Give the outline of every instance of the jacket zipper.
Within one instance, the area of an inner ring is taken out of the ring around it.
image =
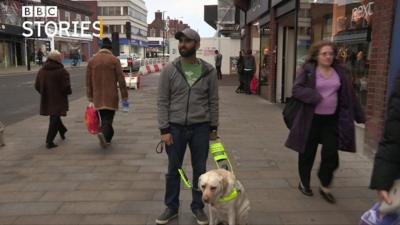
[[[191,86],[188,82],[185,75],[184,76],[184,72],[180,70],[176,64],[175,67],[176,67],[178,71],[185,80],[187,85],[188,85],[189,89],[188,94],[187,104],[185,120],[185,126],[187,126],[188,118],[189,105],[191,92],[192,87],[200,80],[205,76],[206,72],[208,72],[209,71],[204,71],[202,75],[201,75]]]

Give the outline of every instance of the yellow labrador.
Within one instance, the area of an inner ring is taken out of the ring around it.
[[[235,177],[231,172],[223,169],[218,169],[216,170],[212,170],[200,176],[199,181],[199,188],[202,192],[202,198],[205,203],[209,205],[209,225],[216,225],[220,223],[227,223],[230,225],[248,225],[248,213],[250,209],[250,202],[246,195],[244,187]]]

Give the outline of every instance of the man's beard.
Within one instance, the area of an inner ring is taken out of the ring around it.
[[[185,57],[190,57],[196,54],[196,47],[193,47],[193,48],[183,51],[180,49],[179,48],[179,52],[181,56],[187,58]]]

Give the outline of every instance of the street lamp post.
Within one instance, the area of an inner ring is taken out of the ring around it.
[[[163,33],[162,31],[163,39],[163,57],[165,57],[165,24],[164,13],[168,11],[162,11],[162,20],[163,24],[162,27]]]
[[[25,43],[27,58],[26,56],[27,62],[27,70],[30,71],[31,69],[30,60],[31,62],[31,50],[29,44],[30,42],[26,36],[25,38]],[[28,0],[25,0],[24,3],[25,6],[28,6]],[[25,16],[24,21],[27,21],[27,19]]]

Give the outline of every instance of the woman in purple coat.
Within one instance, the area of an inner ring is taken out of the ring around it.
[[[322,144],[321,157],[321,162],[318,174],[320,185],[319,192],[325,200],[331,203],[335,203],[336,201],[330,190],[334,172],[339,167],[339,160],[338,149],[351,152],[355,152],[355,128],[354,121],[361,123],[365,123],[365,117],[360,104],[356,99],[349,75],[345,68],[339,65],[335,58],[337,51],[335,46],[332,42],[322,41],[312,45],[309,51],[308,59],[299,71],[298,71],[292,92],[293,97],[304,103],[295,118],[287,140],[285,145],[299,153],[298,166],[300,181],[298,188],[304,195],[313,196],[313,193],[310,187],[310,176],[317,150],[318,144]]]

